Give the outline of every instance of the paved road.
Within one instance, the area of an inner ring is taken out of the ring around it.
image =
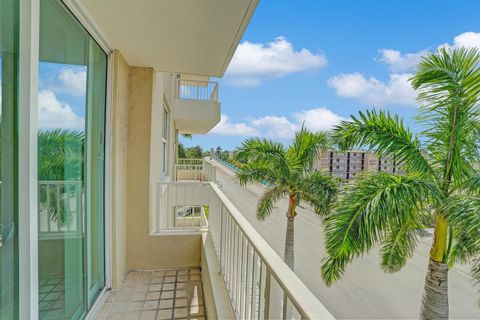
[[[343,279],[330,288],[325,287],[320,277],[321,260],[324,255],[322,228],[320,218],[310,211],[299,208],[295,224],[295,273],[309,288],[335,317],[345,319],[414,319],[418,317],[431,238],[422,239],[414,255],[400,272],[392,274],[385,274],[380,267],[380,256],[376,250],[355,261],[348,267]],[[216,163],[219,168],[217,172],[217,179],[222,190],[279,255],[283,257],[283,249],[285,236],[284,232],[286,224],[285,214],[287,207],[287,199],[280,201],[270,216],[264,221],[258,221],[255,216],[255,207],[260,194],[265,190],[262,185],[253,185],[243,189],[235,180],[233,171],[220,163]],[[450,319],[480,319],[480,298],[465,265],[449,271]]]

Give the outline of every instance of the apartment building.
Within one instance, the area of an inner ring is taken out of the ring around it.
[[[327,151],[321,152],[314,164],[315,168],[326,170],[333,176],[347,180],[355,179],[361,172],[373,172],[378,171],[403,174],[404,172],[399,164],[395,162],[394,157],[381,157],[372,152],[354,150],[346,151],[341,151],[329,150]]]
[[[195,175],[181,182],[177,175],[176,144],[180,133],[205,134],[220,121],[219,84],[211,80],[223,76],[257,5],[257,0],[148,1],[86,0],[2,0],[0,6],[1,98],[0,310],[0,319],[205,319],[298,318],[307,319],[332,318],[329,313],[212,181],[212,167],[202,161],[187,170],[200,170],[201,180]]]

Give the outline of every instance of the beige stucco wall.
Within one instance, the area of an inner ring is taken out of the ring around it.
[[[129,67],[119,52],[115,51],[113,54],[112,113],[112,185],[111,189],[112,195],[112,227],[111,231],[112,243],[112,286],[115,288],[120,285],[127,271],[127,173],[127,140],[128,118],[129,92]]]
[[[155,72],[152,68],[130,67],[119,52],[115,51],[113,55],[112,114],[112,224],[111,232],[112,238],[112,287],[116,288],[121,284],[127,272],[133,269],[155,269],[200,266],[201,244],[201,235],[181,234],[150,235],[150,214],[154,214],[155,196],[155,184],[172,176],[175,160],[175,138],[174,111],[173,107],[175,88],[174,84],[176,79],[174,74]],[[170,112],[168,148],[168,174],[165,178],[162,174],[162,157],[161,142],[164,102]]]
[[[200,266],[201,235],[150,235],[150,205],[154,200],[154,196],[151,192],[151,186],[158,179],[161,172],[161,162],[159,158],[161,154],[160,141],[158,137],[161,133],[163,99],[166,99],[164,93],[169,91],[165,90],[164,81],[169,75],[159,74],[148,68],[131,67],[130,72],[130,81],[128,134],[127,141],[128,145],[127,178],[127,225],[127,265],[129,269],[152,269],[196,266]],[[169,140],[169,149],[173,146],[172,125]],[[156,174],[151,174],[153,169]]]

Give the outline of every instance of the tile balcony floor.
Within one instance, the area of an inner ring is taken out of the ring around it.
[[[106,300],[97,313],[94,319],[152,320],[163,319],[182,319],[201,320],[205,319],[205,314],[200,269],[190,268],[188,269],[148,271],[130,271],[119,290],[111,290]]]

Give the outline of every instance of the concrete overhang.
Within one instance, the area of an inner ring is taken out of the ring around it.
[[[76,5],[98,30],[110,48],[119,50],[131,66],[151,67],[159,71],[193,74],[212,77],[222,77],[234,53],[256,7],[259,0],[76,0]]]

